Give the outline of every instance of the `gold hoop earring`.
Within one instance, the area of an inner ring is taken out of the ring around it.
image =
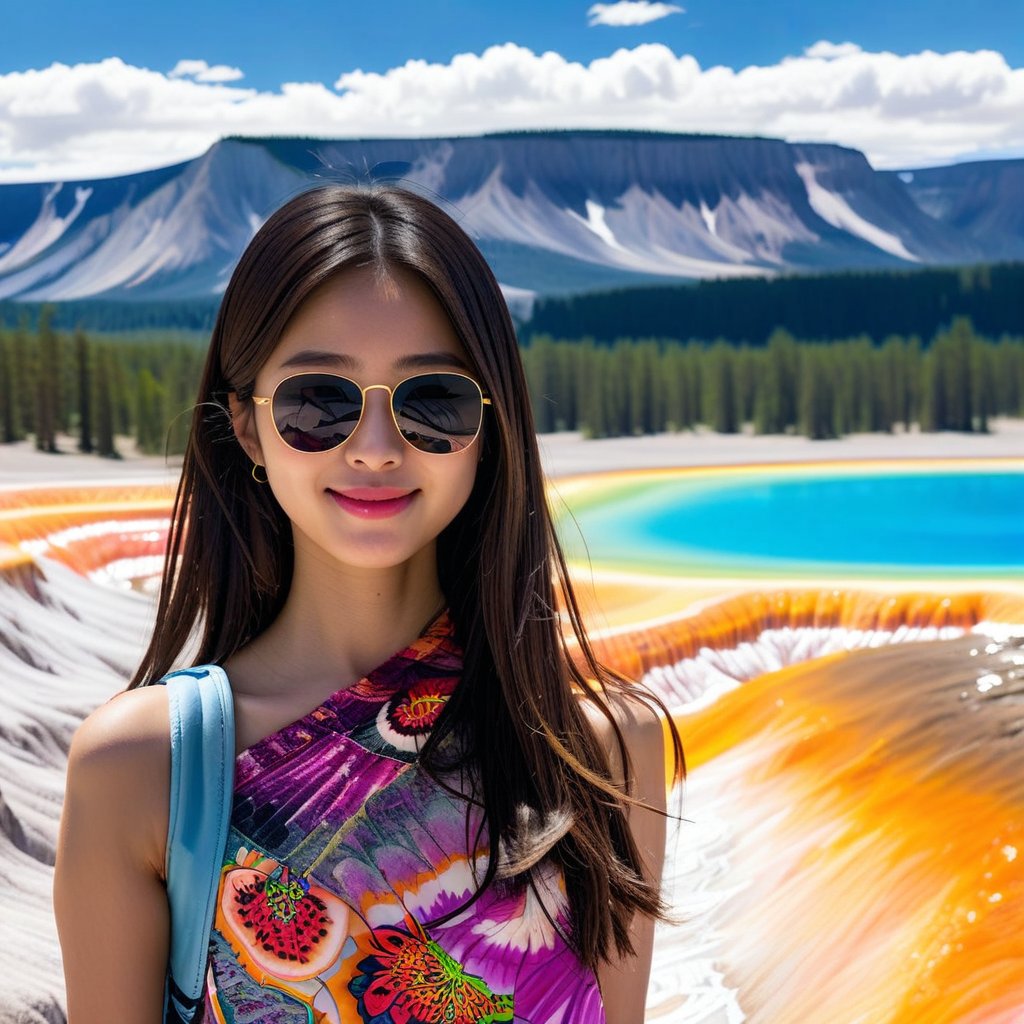
[[[264,484],[268,483],[268,477],[264,467],[254,462],[251,469],[251,475],[254,481],[260,484]],[[264,476],[262,479],[258,477],[256,471],[261,468],[264,468]]]

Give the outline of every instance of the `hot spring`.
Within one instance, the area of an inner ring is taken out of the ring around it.
[[[682,732],[691,775],[669,803],[681,819],[671,830],[665,880],[677,921],[659,929],[646,1019],[683,1024],[748,1021],[769,1024],[1012,1024],[1024,1003],[1024,645],[1024,459],[963,462],[826,464],[600,474],[555,481],[551,496],[600,657],[659,691]],[[63,985],[49,896],[66,755],[74,728],[93,707],[126,684],[153,622],[152,581],[159,570],[172,494],[168,486],[128,483],[0,490],[0,901],[0,942],[21,955],[0,962],[0,1018],[63,1021]]]
[[[613,473],[557,485],[570,513],[561,518],[562,537],[576,558],[587,557],[597,566],[676,576],[686,573],[755,576],[949,578],[1020,578],[1024,572],[1024,470],[1009,460],[994,460],[988,469],[973,459],[969,465],[922,463],[753,467]]]

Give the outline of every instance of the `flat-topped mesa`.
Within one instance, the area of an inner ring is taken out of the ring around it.
[[[244,246],[271,211],[302,188],[327,182],[347,184],[399,179],[441,201],[481,246],[502,285],[514,293],[554,294],[643,283],[770,275],[789,271],[957,264],[1024,258],[1024,229],[1019,216],[1024,160],[972,165],[972,207],[965,207],[963,173],[952,167],[901,173],[875,170],[858,150],[825,143],[788,143],[777,139],[603,131],[545,131],[428,139],[226,139],[195,159],[168,168],[92,181],[0,185],[0,299],[63,301],[88,298],[165,300],[210,299],[221,294]]]

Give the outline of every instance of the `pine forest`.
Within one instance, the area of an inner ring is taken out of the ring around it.
[[[901,429],[987,431],[993,416],[1024,417],[1024,339],[1006,336],[996,339],[979,336],[967,317],[959,317],[929,338],[892,335],[877,343],[867,336],[827,341],[794,338],[787,330],[776,329],[759,345],[714,341],[622,337],[609,344],[534,334],[522,347],[538,432],[577,430],[592,438],[691,430],[702,427],[719,432],[798,433],[818,440],[856,432],[889,432]],[[117,458],[122,437],[146,454],[175,455],[184,451],[205,353],[200,335],[172,331],[117,335],[55,330],[50,311],[44,306],[34,324],[0,330],[0,441],[7,443],[32,438],[37,449],[56,453],[58,435],[72,435],[79,451]],[[205,414],[226,417],[226,411],[213,407]]]

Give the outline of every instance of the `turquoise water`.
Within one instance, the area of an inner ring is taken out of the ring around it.
[[[822,476],[753,474],[749,476],[653,478],[574,511],[592,564],[660,570],[667,573],[698,570],[761,573],[774,572],[918,575],[1011,575],[1024,573],[1024,472],[978,472],[830,474],[823,470]],[[572,557],[582,554],[577,530],[565,519],[559,526]]]

